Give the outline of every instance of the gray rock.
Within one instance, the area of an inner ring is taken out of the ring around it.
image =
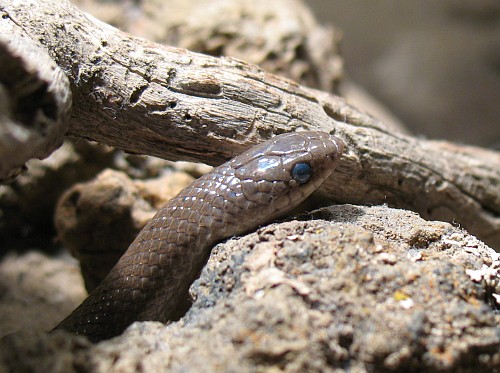
[[[355,371],[498,371],[500,366],[500,316],[497,302],[500,291],[500,255],[466,232],[446,223],[425,221],[413,213],[384,207],[362,207],[343,205],[319,210],[298,220],[269,225],[251,234],[217,245],[201,275],[191,288],[194,304],[184,318],[167,326],[154,322],[134,323],[122,336],[94,345],[81,338],[58,332],[51,335],[21,333],[5,337],[0,344],[0,368],[9,371],[121,372],[142,371],[206,372],[217,371]]]

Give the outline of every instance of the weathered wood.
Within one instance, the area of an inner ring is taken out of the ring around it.
[[[61,145],[67,128],[67,119],[71,105],[71,95],[69,82],[66,76],[49,56],[45,50],[41,48],[30,38],[18,36],[14,33],[2,32],[0,36],[0,181],[9,181],[22,171],[26,162],[33,158],[45,158]]]
[[[91,139],[132,152],[152,155],[175,160],[181,159],[199,161],[215,165],[237,154],[245,147],[279,133],[304,129],[334,130],[347,142],[347,151],[338,170],[321,190],[336,201],[367,204],[384,203],[417,211],[427,218],[452,221],[462,225],[493,246],[500,247],[500,154],[492,151],[414,138],[400,134],[346,103],[342,98],[300,86],[294,82],[267,73],[255,66],[230,58],[214,58],[175,48],[163,46],[123,33],[79,11],[66,1],[35,0],[19,2],[2,0],[0,10],[4,16],[0,23],[0,32],[4,33],[7,28],[18,26],[27,36],[40,41],[57,63],[69,77],[74,95],[73,111],[67,134]]]

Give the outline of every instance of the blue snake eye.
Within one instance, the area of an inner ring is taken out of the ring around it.
[[[291,174],[294,180],[301,184],[307,183],[310,179],[312,175],[312,169],[310,165],[306,163],[298,163],[293,166],[293,167],[291,171]]]

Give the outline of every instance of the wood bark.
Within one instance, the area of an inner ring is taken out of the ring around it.
[[[25,168],[25,163],[32,158],[45,158],[62,144],[67,125],[67,119],[71,105],[71,94],[69,82],[66,76],[49,56],[46,51],[37,45],[32,39],[7,32],[0,35],[0,181],[10,181]]]
[[[500,154],[493,151],[412,137],[398,133],[347,103],[340,97],[301,86],[289,80],[267,73],[259,68],[231,58],[216,58],[153,43],[119,31],[78,10],[66,1],[40,0],[21,1],[1,0],[0,34],[9,33],[15,27],[27,37],[40,42],[69,78],[73,94],[73,108],[67,135],[90,139],[135,153],[147,154],[169,159],[199,161],[216,165],[236,155],[248,146],[283,132],[302,130],[334,131],[347,143],[347,149],[338,169],[320,191],[335,201],[361,204],[387,204],[416,211],[426,218],[454,222],[463,226],[496,248],[500,248]]]

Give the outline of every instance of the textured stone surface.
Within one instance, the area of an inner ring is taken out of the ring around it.
[[[78,265],[76,260],[70,258],[68,254],[58,257],[50,257],[43,253],[32,251],[25,253],[11,253],[4,257],[0,263],[0,337],[22,330],[42,331],[51,329],[68,313],[80,303],[86,295]]]
[[[255,233],[216,246],[206,267],[190,290],[196,302],[183,319],[167,326],[151,322],[133,324],[122,336],[95,345],[65,334],[20,333],[3,339],[0,346],[0,360],[6,370],[43,368],[52,371],[104,372],[109,371],[242,371],[409,371],[498,371],[500,364],[500,336],[498,306],[500,259],[498,254],[473,237],[447,223],[424,221],[413,213],[381,207],[360,207],[345,205],[320,210],[299,220],[263,227]]]

